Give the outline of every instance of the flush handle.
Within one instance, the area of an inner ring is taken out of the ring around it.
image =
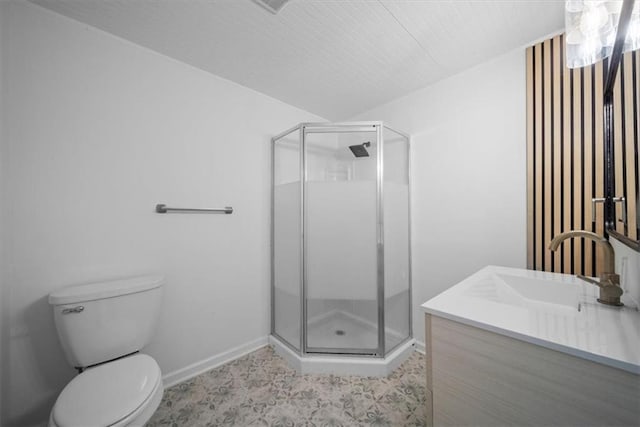
[[[84,310],[84,306],[78,306],[76,307],[63,309],[61,314],[81,313]]]

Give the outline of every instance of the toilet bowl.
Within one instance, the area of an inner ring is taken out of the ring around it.
[[[144,354],[137,354],[89,369],[75,377],[60,394],[51,412],[49,423],[49,427],[84,427],[99,426],[103,427],[143,426],[150,418],[159,406],[163,393],[163,387],[160,368],[153,358]]]
[[[81,373],[71,380],[59,395],[49,417],[49,427],[109,427],[142,426],[148,421],[159,406],[164,391],[160,367],[152,357],[139,352],[151,339],[159,316],[164,279],[158,275],[141,277],[69,287],[49,294],[49,303],[53,306],[55,323],[61,345],[70,365],[77,368]]]

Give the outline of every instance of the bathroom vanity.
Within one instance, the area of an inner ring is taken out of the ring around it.
[[[422,305],[425,312],[428,425],[577,425],[640,425],[640,313],[633,302],[623,299],[626,305],[621,308],[607,306],[597,302],[598,288],[569,275],[500,267],[488,266]]]

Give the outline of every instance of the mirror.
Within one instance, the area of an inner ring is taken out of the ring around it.
[[[593,202],[604,202],[604,217],[606,233],[635,250],[640,252],[640,217],[638,207],[639,200],[638,165],[638,141],[639,135],[638,124],[640,88],[636,77],[640,71],[640,50],[630,51],[623,54],[623,48],[631,16],[632,2],[626,0],[623,5],[614,48],[607,69],[604,92],[604,154],[605,158],[604,189],[604,197]]]

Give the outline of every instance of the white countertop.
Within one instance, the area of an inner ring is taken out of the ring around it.
[[[621,308],[608,306],[597,302],[599,288],[570,275],[493,266],[487,266],[422,305],[427,313],[507,336],[634,373],[640,375],[640,312],[632,302],[622,299],[627,305]]]

